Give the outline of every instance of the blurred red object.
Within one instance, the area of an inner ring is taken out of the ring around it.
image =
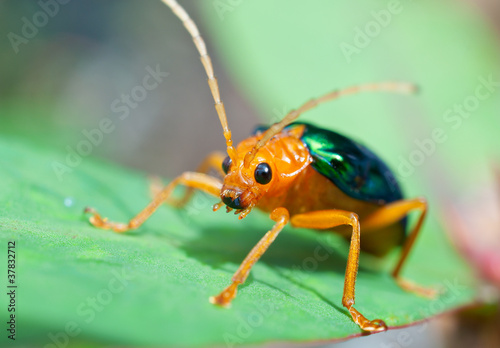
[[[478,306],[470,309],[459,312],[447,318],[453,328],[448,337],[447,347],[456,347],[478,348],[487,347],[500,347],[500,293],[500,166],[494,172],[494,176],[490,183],[477,187],[468,194],[463,199],[449,203],[445,209],[445,226],[452,242],[476,271],[481,280],[479,291]]]
[[[446,208],[446,226],[453,242],[459,250],[470,262],[482,279],[500,289],[500,169],[496,168],[493,182],[478,188],[466,196],[466,200],[452,203]]]

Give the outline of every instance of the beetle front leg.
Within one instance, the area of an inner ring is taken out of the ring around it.
[[[135,229],[142,225],[156,210],[162,203],[169,198],[174,189],[178,185],[184,185],[188,187],[202,190],[217,197],[219,196],[222,185],[221,181],[216,178],[201,173],[189,172],[185,172],[171,182],[161,190],[147,206],[138,214],[127,223],[121,223],[111,222],[104,218],[93,208],[86,208],[85,213],[91,213],[92,215],[89,219],[90,223],[96,227],[104,229],[109,229],[118,232],[125,232],[132,229]]]
[[[225,174],[222,169],[222,163],[226,156],[223,152],[213,152],[206,157],[201,163],[196,170],[197,173],[201,173],[206,174],[212,171],[214,171],[223,178]],[[166,203],[174,206],[180,208],[186,205],[189,201],[194,193],[196,187],[188,186],[182,196],[183,197],[177,198],[169,197],[166,202]],[[160,177],[154,177],[151,179],[150,190],[153,197],[160,193],[164,186],[161,181]]]
[[[276,222],[272,229],[268,231],[262,239],[257,243],[246,257],[232,278],[232,283],[217,296],[210,297],[210,302],[217,305],[224,306],[229,306],[230,302],[235,298],[237,291],[237,286],[245,282],[253,265],[254,265],[265,252],[281,231],[288,222],[289,220],[289,214],[287,209],[283,208],[275,208],[270,215],[271,219]]]
[[[351,212],[339,210],[325,210],[299,214],[292,217],[291,222],[294,227],[298,227],[318,229],[327,229],[342,225],[350,225],[352,228],[352,233],[347,263],[345,275],[344,288],[342,302],[343,306],[347,308],[354,321],[362,330],[374,332],[388,330],[385,322],[379,319],[369,320],[353,307],[355,303],[355,285],[358,269],[360,250],[360,227],[357,214]]]

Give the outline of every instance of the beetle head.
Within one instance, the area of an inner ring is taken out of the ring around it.
[[[308,151],[300,140],[300,135],[303,131],[303,126],[296,129],[280,133],[261,147],[249,163],[245,163],[245,156],[252,151],[263,134],[258,134],[243,141],[236,147],[236,162],[229,155],[224,161],[222,167],[226,174],[220,196],[224,204],[228,207],[228,211],[236,208],[236,213],[240,213],[242,219],[266,195],[275,196],[285,192],[295,178],[311,161]]]

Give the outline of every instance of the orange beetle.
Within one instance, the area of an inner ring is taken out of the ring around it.
[[[248,254],[232,278],[232,283],[218,295],[210,298],[211,302],[217,305],[226,306],[235,298],[238,286],[246,280],[252,267],[289,222],[294,226],[338,233],[350,240],[342,303],[362,330],[369,331],[382,331],[388,328],[382,319],[369,320],[353,307],[355,300],[355,284],[358,268],[360,249],[380,256],[396,246],[403,245],[401,256],[392,273],[398,284],[405,289],[429,296],[433,296],[433,291],[422,288],[400,278],[400,270],[418,234],[427,211],[427,204],[424,198],[404,199],[394,176],[382,160],[365,147],[339,134],[304,123],[292,123],[301,114],[322,103],[363,91],[386,91],[410,94],[415,89],[412,85],[401,83],[390,83],[368,84],[331,92],[309,101],[266,130],[260,130],[234,147],[213,69],[205,44],[195,24],[183,8],[174,0],[163,0],[180,19],[192,37],[208,77],[208,83],[211,90],[226,142],[228,156],[218,153],[210,154],[196,172],[185,172],[159,191],[147,207],[127,223],[110,222],[91,208],[86,209],[92,225],[117,232],[123,232],[140,227],[164,201],[181,207],[187,202],[196,188],[221,199],[214,207],[214,212],[225,205],[228,212],[234,209],[241,220],[255,208],[268,212],[275,224]],[[406,217],[413,209],[420,212],[417,222],[410,230],[406,225]],[[170,195],[178,184],[188,188],[184,196],[175,202]],[[218,170],[224,177],[224,181],[206,174],[211,169]],[[363,243],[361,243],[361,226],[363,226]]]

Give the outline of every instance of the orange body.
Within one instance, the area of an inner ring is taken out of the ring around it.
[[[221,197],[240,198],[242,210],[255,207],[267,212],[271,212],[277,207],[283,207],[287,209],[291,216],[316,211],[336,209],[356,212],[363,226],[363,219],[381,207],[381,205],[359,200],[346,195],[327,178],[320,174],[310,165],[312,159],[307,148],[300,139],[305,127],[303,126],[283,131],[269,140],[259,151],[248,167],[244,167],[244,157],[255,145],[262,138],[262,134],[255,135],[242,141],[235,149],[238,156],[236,168],[233,163],[224,180]],[[396,246],[402,244],[404,237],[404,226],[398,222],[387,227],[374,231],[364,229],[361,245],[362,250],[381,257]],[[260,163],[269,163],[273,174],[272,181],[265,185],[258,184],[253,177],[256,166]],[[351,227],[343,225],[332,229],[318,229],[318,231],[339,233],[349,240],[351,233]]]

